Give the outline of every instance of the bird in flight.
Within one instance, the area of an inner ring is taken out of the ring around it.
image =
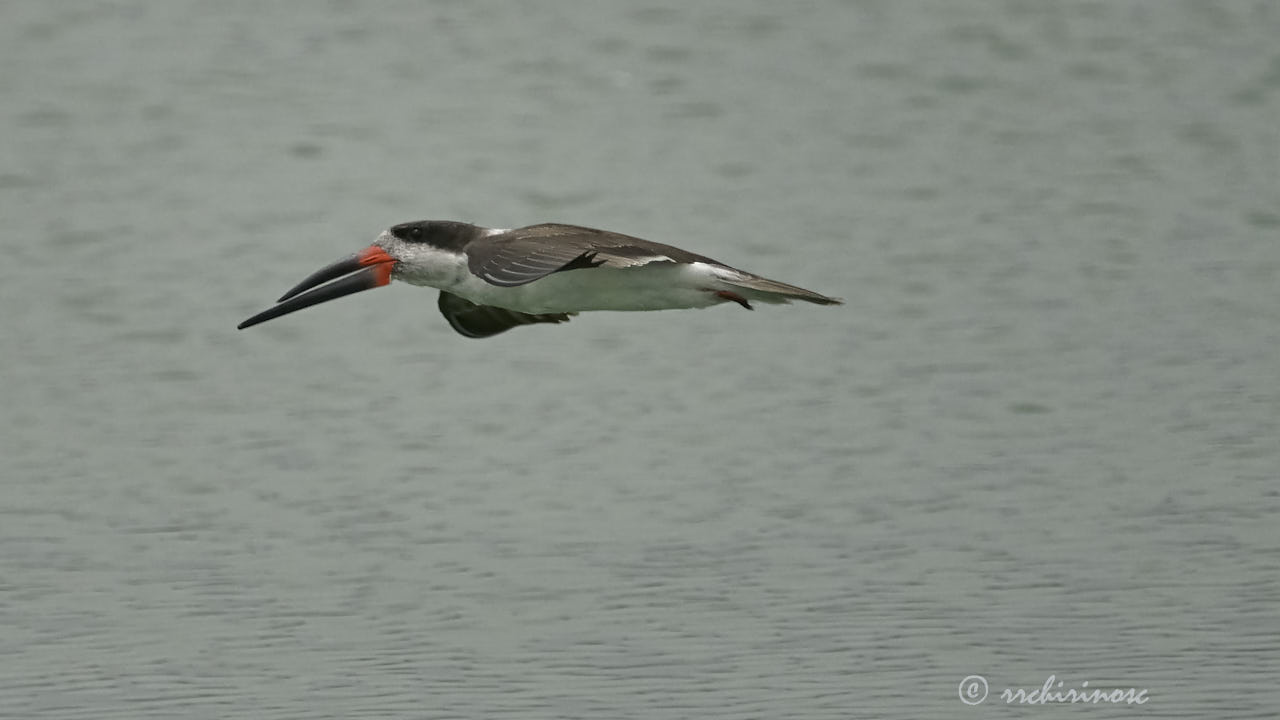
[[[425,220],[400,224],[383,231],[371,246],[316,271],[284,295],[272,307],[239,323],[239,330],[342,296],[389,284],[392,279],[440,290],[438,307],[453,329],[469,338],[490,337],[520,325],[565,322],[578,312],[598,310],[630,311],[699,308],[730,302],[750,310],[752,302],[781,303],[797,300],[823,305],[841,304],[842,300],[746,272],[680,248],[608,231],[551,222],[514,229],[493,229],[462,222]]]

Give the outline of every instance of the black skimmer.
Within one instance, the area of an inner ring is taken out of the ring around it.
[[[397,225],[382,232],[373,245],[315,272],[280,298],[276,305],[240,323],[239,330],[326,301],[389,284],[392,279],[441,290],[437,306],[455,331],[470,338],[490,337],[519,325],[564,322],[579,311],[606,310],[625,311],[700,308],[731,301],[752,310],[751,302],[778,303],[800,300],[823,305],[841,304],[841,300],[749,273],[682,249],[613,232],[551,222],[517,229],[494,229],[453,221],[416,221]]]

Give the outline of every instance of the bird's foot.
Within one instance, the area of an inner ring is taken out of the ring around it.
[[[738,303],[747,310],[753,310],[747,299],[738,294],[731,291],[720,290],[715,292],[716,295],[721,298]]]

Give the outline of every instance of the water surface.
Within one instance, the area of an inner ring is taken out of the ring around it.
[[[948,717],[962,714],[960,679],[984,674],[993,689],[1040,686],[1051,673],[1071,685],[1149,688],[1148,705],[1080,710],[1092,717],[1268,717],[1276,708],[1280,602],[1278,521],[1280,284],[1280,14],[1272,3],[646,3],[288,3],[240,7],[191,2],[6,3],[0,17],[0,202],[5,220],[0,287],[0,716],[19,718],[686,717]],[[553,220],[600,226],[680,246],[847,300],[847,306],[584,315],[565,326],[524,328],[485,342],[455,336],[425,290],[395,285],[237,333],[233,327],[317,267],[362,246],[392,222],[441,217],[506,227]]]

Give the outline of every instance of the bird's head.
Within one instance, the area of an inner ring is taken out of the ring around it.
[[[485,230],[469,223],[446,221],[417,221],[396,225],[386,230],[368,247],[317,270],[282,296],[274,306],[245,320],[237,328],[243,329],[324,302],[389,284],[394,277],[418,284],[432,284],[432,273],[455,263],[440,260],[446,256],[456,258],[466,243]]]

